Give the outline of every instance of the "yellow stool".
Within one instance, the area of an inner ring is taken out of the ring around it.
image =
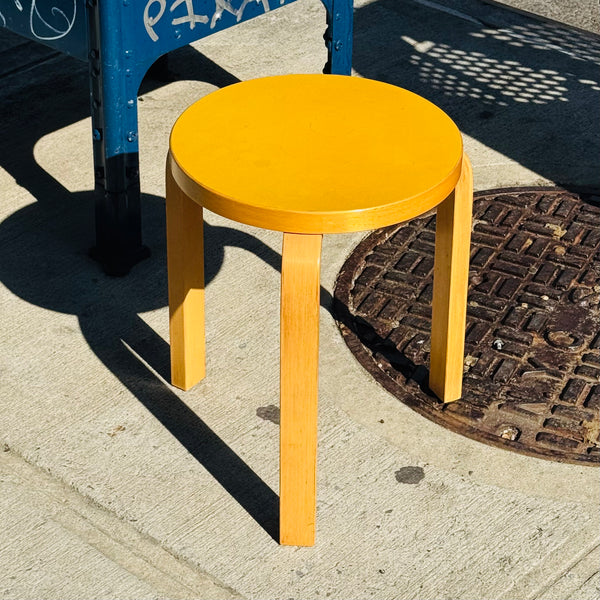
[[[445,113],[423,98],[394,86],[362,78],[328,75],[289,75],[252,80],[226,87],[199,100],[183,113],[172,130],[168,162],[166,199],[172,383],[186,391],[205,376],[203,241],[203,207],[234,221],[283,232],[281,285],[280,440],[280,543],[294,545],[314,544],[316,479],[319,279],[322,234],[372,230],[414,218],[437,206],[431,354],[429,386],[445,403],[461,396],[472,201],[472,171],[457,127]]]

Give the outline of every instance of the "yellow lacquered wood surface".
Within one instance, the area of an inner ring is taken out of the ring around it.
[[[205,377],[204,278],[203,208],[180,191],[172,177],[170,164],[167,160],[166,179],[166,208],[169,306],[171,373],[172,384],[184,390],[188,390]]]
[[[282,260],[280,346],[280,510],[280,543],[288,545],[310,546],[314,544],[316,512],[316,473],[318,372],[320,265],[322,236],[284,233]]]
[[[296,233],[336,233],[365,230],[397,223],[433,208],[453,190],[461,173],[462,141],[458,129],[446,114],[428,101],[406,90],[376,81],[352,77],[328,75],[287,75],[258,79],[226,87],[203,98],[183,113],[173,128],[170,144],[174,179],[185,193],[207,209],[234,220],[258,227]]]
[[[470,161],[465,153],[463,160],[462,173],[454,192],[437,207],[432,312],[432,323],[429,388],[445,403],[458,400],[462,394],[463,366],[469,268],[473,194],[473,177]]]

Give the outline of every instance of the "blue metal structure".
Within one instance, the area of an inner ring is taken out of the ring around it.
[[[137,95],[140,84],[149,67],[161,56],[170,51],[296,0],[1,0],[0,5],[0,26],[44,44],[89,63],[91,106],[96,193],[96,244],[93,253],[108,274],[126,274],[135,263],[149,253],[142,244],[138,144]],[[350,74],[352,45],[352,0],[322,0],[327,12],[327,28],[324,37],[328,50],[328,60],[324,70],[329,73]]]

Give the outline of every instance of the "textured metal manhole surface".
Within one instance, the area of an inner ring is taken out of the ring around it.
[[[343,266],[336,285],[334,311],[343,336],[360,363],[397,398],[430,419],[454,431],[477,440],[519,452],[560,461],[593,464],[600,464],[600,197],[552,189],[524,188],[483,192],[475,195],[466,338],[463,399],[443,406],[427,388],[430,341],[432,278],[435,232],[435,214],[375,232],[362,241]]]

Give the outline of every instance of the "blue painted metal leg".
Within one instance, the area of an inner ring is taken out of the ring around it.
[[[352,0],[322,0],[327,12],[327,29],[324,36],[328,51],[328,59],[324,69],[324,73],[347,75],[351,75],[352,59],[353,25],[353,4]]]
[[[142,243],[138,143],[137,106],[137,91],[141,77],[129,62],[130,54],[114,37],[120,29],[110,22],[111,15],[108,11],[101,12],[97,0],[91,0],[88,4],[89,16],[90,80],[96,198],[95,214],[96,220],[96,244],[90,254],[100,262],[105,272],[111,275],[126,275],[133,265],[149,255],[149,251]]]

